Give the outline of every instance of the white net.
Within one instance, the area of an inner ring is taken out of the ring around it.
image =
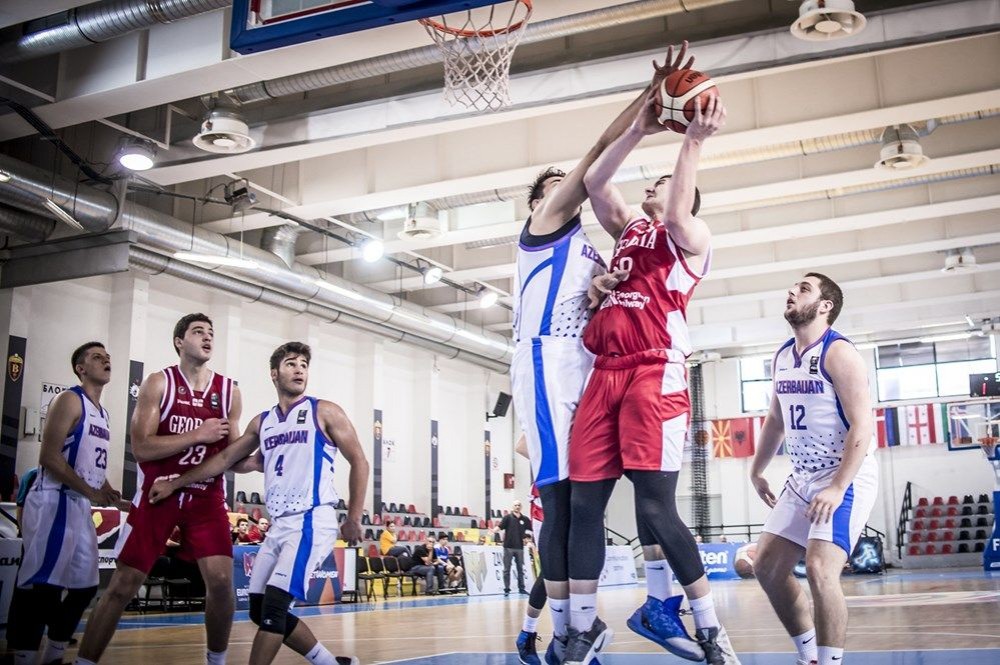
[[[441,51],[444,59],[445,99],[452,105],[459,104],[478,111],[497,111],[510,105],[509,78],[512,55],[524,33],[532,8],[530,0],[515,1],[463,12],[449,17],[443,16],[438,20],[424,19],[420,21]]]

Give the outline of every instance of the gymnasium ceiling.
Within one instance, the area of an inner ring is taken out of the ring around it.
[[[78,151],[109,162],[123,126],[164,143],[146,179],[171,191],[199,197],[236,175],[251,180],[261,205],[355,238],[382,237],[390,254],[404,262],[441,265],[449,279],[475,290],[482,286],[499,291],[509,306],[517,235],[528,210],[522,198],[455,207],[454,201],[487,199],[486,192],[523,186],[549,164],[570,168],[649,78],[649,61],[685,36],[692,41],[698,68],[713,73],[730,113],[727,128],[707,144],[699,177],[704,217],[714,232],[713,273],[697,290],[688,316],[696,346],[728,353],[750,352],[784,338],[783,290],[807,269],[828,273],[845,286],[847,305],[839,327],[862,340],[927,336],[963,330],[1000,310],[1000,0],[918,3],[857,1],[869,22],[865,32],[845,40],[817,43],[795,40],[788,33],[798,2],[743,0],[521,46],[515,57],[511,109],[483,116],[449,108],[440,101],[441,65],[422,67],[241,107],[261,148],[241,155],[211,156],[191,146],[206,94],[426,45],[429,39],[419,24],[403,24],[244,57],[229,53],[224,40],[229,12],[218,11],[81,49],[1,68],[3,92],[29,106]],[[365,264],[358,249],[306,230],[296,242],[297,261],[507,335],[511,311],[501,306],[481,310],[474,297],[441,283],[425,287],[420,276],[385,260]],[[257,244],[262,230],[285,220],[254,208],[234,216],[226,206],[206,205],[193,214],[190,201],[174,201],[173,216]],[[663,134],[646,140],[626,162],[622,191],[638,207],[644,184],[670,168],[681,137]],[[929,162],[912,170],[876,170],[881,129],[902,122],[914,124]],[[399,240],[402,212],[408,204],[452,197],[439,213],[448,230],[430,241]],[[25,159],[33,155],[31,127],[10,113],[0,117],[1,149]],[[537,0],[534,22],[625,3],[588,0]],[[0,25],[11,25],[83,2],[51,0],[0,10]],[[943,274],[945,254],[972,247],[978,268]],[[584,219],[598,248],[608,257],[613,246],[585,207]]]

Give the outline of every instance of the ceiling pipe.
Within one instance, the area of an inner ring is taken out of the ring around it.
[[[240,86],[224,92],[242,105],[321,89],[336,85],[435,64],[442,62],[442,54],[434,44],[387,54],[321,69]],[[631,3],[556,18],[528,25],[521,40],[522,45],[566,37],[590,31],[668,15],[691,12],[701,9],[734,2],[736,0],[641,0]],[[481,48],[480,44],[470,43],[472,49]],[[482,44],[488,44],[488,40],[480,40]]]
[[[373,324],[463,351],[470,357],[509,364],[513,350],[510,340],[494,332],[469,328],[452,317],[396,299],[388,294],[360,285],[300,263],[287,264],[274,253],[254,246],[244,245],[237,240],[179,220],[167,214],[130,202],[123,203],[117,222],[114,215],[119,206],[107,204],[108,193],[90,186],[76,183],[64,177],[42,172],[44,180],[38,182],[39,169],[8,157],[0,156],[0,167],[27,191],[76,191],[76,198],[68,202],[67,210],[84,210],[91,213],[87,220],[102,231],[112,226],[134,232],[141,243],[168,252],[187,252],[245,259],[254,263],[252,267],[226,269],[297,298],[342,311]],[[6,184],[0,186],[0,201],[23,208],[23,200],[6,196]],[[106,212],[102,220],[92,213],[102,209]]]
[[[213,271],[196,266],[132,245],[129,249],[129,266],[149,274],[164,274],[213,289],[223,291],[247,300],[285,309],[294,313],[310,315],[329,323],[337,322],[381,336],[393,342],[411,344],[445,357],[467,361],[499,373],[507,373],[509,365],[470,354],[452,347],[403,332],[390,329],[352,315],[306,300],[294,297]]]
[[[708,155],[701,158],[700,169],[717,168],[790,157],[811,155],[880,143],[884,127],[860,130]],[[526,196],[527,186],[513,186],[504,188],[459,194],[430,200],[425,202],[435,211],[452,209],[475,204],[519,200]],[[920,136],[927,136],[939,127],[1000,116],[1000,108],[988,108],[980,111],[950,115],[920,123],[912,123]],[[624,167],[618,170],[613,179],[616,184],[657,178],[672,171],[673,167],[667,163]],[[337,216],[344,221],[353,224],[376,222],[383,213],[395,210],[400,206],[392,206]]]
[[[296,253],[296,241],[303,229],[296,224],[287,223],[282,225],[264,229],[261,240],[261,248],[271,252],[283,260],[288,267],[294,265]]]
[[[23,27],[29,31],[15,41],[8,42],[0,46],[0,62],[13,63],[106,41],[159,24],[164,24],[230,6],[233,0],[109,0],[71,9],[64,12],[28,22]],[[36,25],[41,27],[35,31],[30,28]]]
[[[0,205],[0,233],[13,235],[31,242],[40,242],[46,240],[55,229],[57,222],[47,218],[4,205]]]
[[[45,217],[54,218],[52,211],[44,205],[47,198],[64,210],[91,232],[104,231],[113,223],[118,211],[118,201],[112,193],[75,182],[67,178],[53,174],[51,170],[42,169],[0,153],[0,169],[10,174],[9,180],[0,181],[0,201],[16,207]],[[87,191],[86,196],[77,196],[78,191]]]

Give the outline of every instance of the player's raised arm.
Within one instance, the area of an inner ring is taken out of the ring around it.
[[[230,433],[228,419],[208,419],[196,428],[180,434],[164,435],[157,435],[161,414],[160,405],[165,389],[165,379],[162,373],[158,372],[147,377],[140,387],[137,403],[131,426],[131,431],[133,454],[138,462],[143,462],[164,459],[185,450],[193,445],[214,442]]]
[[[686,61],[688,43],[684,40],[675,58],[673,46],[669,47],[663,67],[653,62],[655,73],[651,82],[609,125],[572,171],[565,176],[559,186],[551,194],[547,195],[532,214],[532,234],[539,235],[554,232],[576,212],[588,197],[588,190],[584,183],[584,178],[590,167],[598,158],[629,126],[644,103],[651,90],[655,90],[663,79],[677,69],[690,68],[694,61],[692,56]],[[607,225],[598,215],[599,222],[616,238],[622,229]]]
[[[351,468],[349,476],[349,498],[347,503],[348,511],[347,519],[341,526],[341,537],[349,542],[361,540],[361,516],[365,498],[369,473],[369,465],[354,428],[346,414],[340,406],[325,400],[319,400],[319,413],[320,421],[329,439],[335,442],[339,451],[343,454]]]
[[[696,193],[696,175],[702,146],[705,140],[716,132],[725,124],[726,109],[718,97],[712,97],[703,109],[700,96],[695,98],[695,116],[687,129],[670,182],[669,200],[663,220],[673,241],[691,255],[704,255],[710,250],[711,234],[707,224],[693,215]]]
[[[220,452],[212,456],[179,477],[171,479],[157,480],[150,489],[149,498],[150,503],[154,504],[168,496],[179,489],[221,474],[237,463],[241,463],[251,453],[259,447],[259,428],[260,416],[256,416],[251,422],[243,435]]]

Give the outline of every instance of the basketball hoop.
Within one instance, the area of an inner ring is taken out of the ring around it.
[[[499,110],[509,105],[509,77],[512,55],[522,36],[532,12],[532,0],[513,0],[509,14],[495,5],[479,10],[468,10],[449,19],[445,15],[436,20],[427,18],[420,21],[443,54],[445,73],[445,98],[451,105],[458,104],[477,111]]]
[[[1000,457],[997,456],[997,446],[1000,441],[998,437],[987,436],[979,438],[979,442],[982,449],[988,460],[994,468],[996,485],[995,489],[1000,492]]]

